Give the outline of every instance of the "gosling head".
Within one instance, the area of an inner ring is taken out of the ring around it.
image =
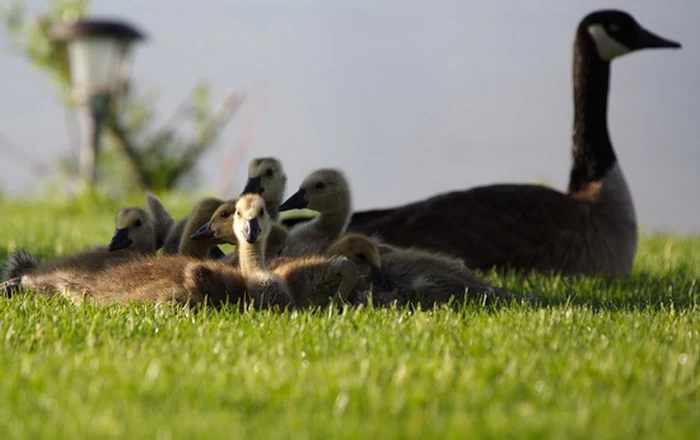
[[[298,191],[285,201],[280,207],[280,211],[306,208],[323,213],[344,210],[350,211],[350,189],[347,180],[342,172],[336,169],[320,169],[309,175],[301,184]]]
[[[277,206],[281,203],[284,193],[286,187],[287,177],[284,171],[280,160],[273,157],[264,157],[251,160],[248,169],[248,178],[242,194],[260,194],[269,203]]]
[[[233,230],[233,216],[235,209],[236,200],[231,200],[221,204],[214,212],[209,221],[200,226],[195,233],[191,235],[191,240],[200,240],[209,238],[213,238],[234,244],[237,242]]]
[[[576,37],[592,41],[597,52],[598,57],[602,60],[608,62],[615,58],[631,52],[648,48],[678,48],[682,46],[677,42],[665,39],[645,29],[628,13],[618,10],[599,10],[588,15],[580,22]]]
[[[127,248],[131,248],[139,251],[150,252],[155,252],[156,250],[154,223],[151,217],[144,209],[138,207],[122,208],[117,213],[115,219],[115,232],[107,248],[110,251],[114,251]]]
[[[236,203],[235,208],[235,213],[233,219],[233,230],[239,244],[240,243],[246,242],[250,244],[259,243],[265,244],[271,228],[272,222],[265,207],[265,202],[262,197],[258,195],[248,194],[240,197]]]
[[[386,291],[391,290],[391,286],[382,269],[380,254],[376,245],[370,238],[363,234],[353,233],[347,233],[333,243],[328,249],[328,253],[334,255],[341,255],[353,261],[362,275],[370,278],[375,285]]]

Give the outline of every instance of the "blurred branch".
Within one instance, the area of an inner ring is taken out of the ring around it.
[[[139,181],[139,185],[144,189],[152,189],[152,182],[147,169],[144,168],[143,160],[138,151],[131,143],[127,132],[124,128],[120,126],[116,118],[113,116],[108,119],[105,125],[111,135],[113,136],[121,150],[126,156],[136,174]]]
[[[197,160],[213,143],[223,128],[241,106],[244,101],[244,94],[238,90],[234,90],[225,98],[208,123],[204,124],[198,139],[187,148],[182,158],[183,163],[191,163]]]

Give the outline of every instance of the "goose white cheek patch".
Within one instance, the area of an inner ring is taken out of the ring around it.
[[[616,57],[623,55],[631,51],[630,49],[613,38],[609,35],[603,26],[599,24],[588,26],[588,32],[592,37],[599,55],[602,60],[609,61]]]

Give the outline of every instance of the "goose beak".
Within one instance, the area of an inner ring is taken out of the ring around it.
[[[256,242],[261,233],[261,229],[257,218],[245,221],[242,228],[242,233],[243,237],[247,242],[251,244]]]
[[[309,203],[305,197],[306,189],[300,189],[285,201],[279,208],[280,212],[289,210],[294,209],[299,209],[306,208]]]
[[[264,193],[264,189],[261,184],[261,177],[260,176],[256,177],[249,177],[241,194],[241,196],[245,194],[258,194],[260,195]]]
[[[384,273],[380,267],[376,266],[371,266],[371,278],[373,283],[385,291],[391,291],[391,286],[389,282],[386,278]]]
[[[643,28],[640,28],[640,33],[638,42],[639,46],[639,49],[650,48],[680,48],[682,47],[680,43],[670,40],[668,40],[653,33]]]
[[[212,221],[211,220],[206,223],[200,226],[190,237],[191,240],[200,240],[214,237],[214,232],[211,228]]]
[[[115,229],[115,232],[108,246],[107,245],[107,250],[111,252],[129,247],[132,243],[132,239],[129,239],[128,228],[122,228],[120,229]]]

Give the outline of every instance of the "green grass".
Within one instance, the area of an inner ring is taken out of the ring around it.
[[[0,303],[0,439],[45,437],[58,438],[460,438],[698,438],[700,434],[700,312],[697,281],[700,274],[700,239],[652,235],[642,240],[633,275],[622,279],[548,277],[533,275],[486,276],[496,284],[524,293],[538,293],[543,301],[538,307],[508,306],[484,310],[476,305],[431,311],[348,309],[345,313],[321,312],[281,314],[227,310],[199,312],[142,306],[99,308],[93,306],[75,307],[62,300],[19,295]],[[114,205],[104,200],[31,204],[0,200],[0,258],[4,258],[14,245],[24,246],[44,258],[109,241]]]

